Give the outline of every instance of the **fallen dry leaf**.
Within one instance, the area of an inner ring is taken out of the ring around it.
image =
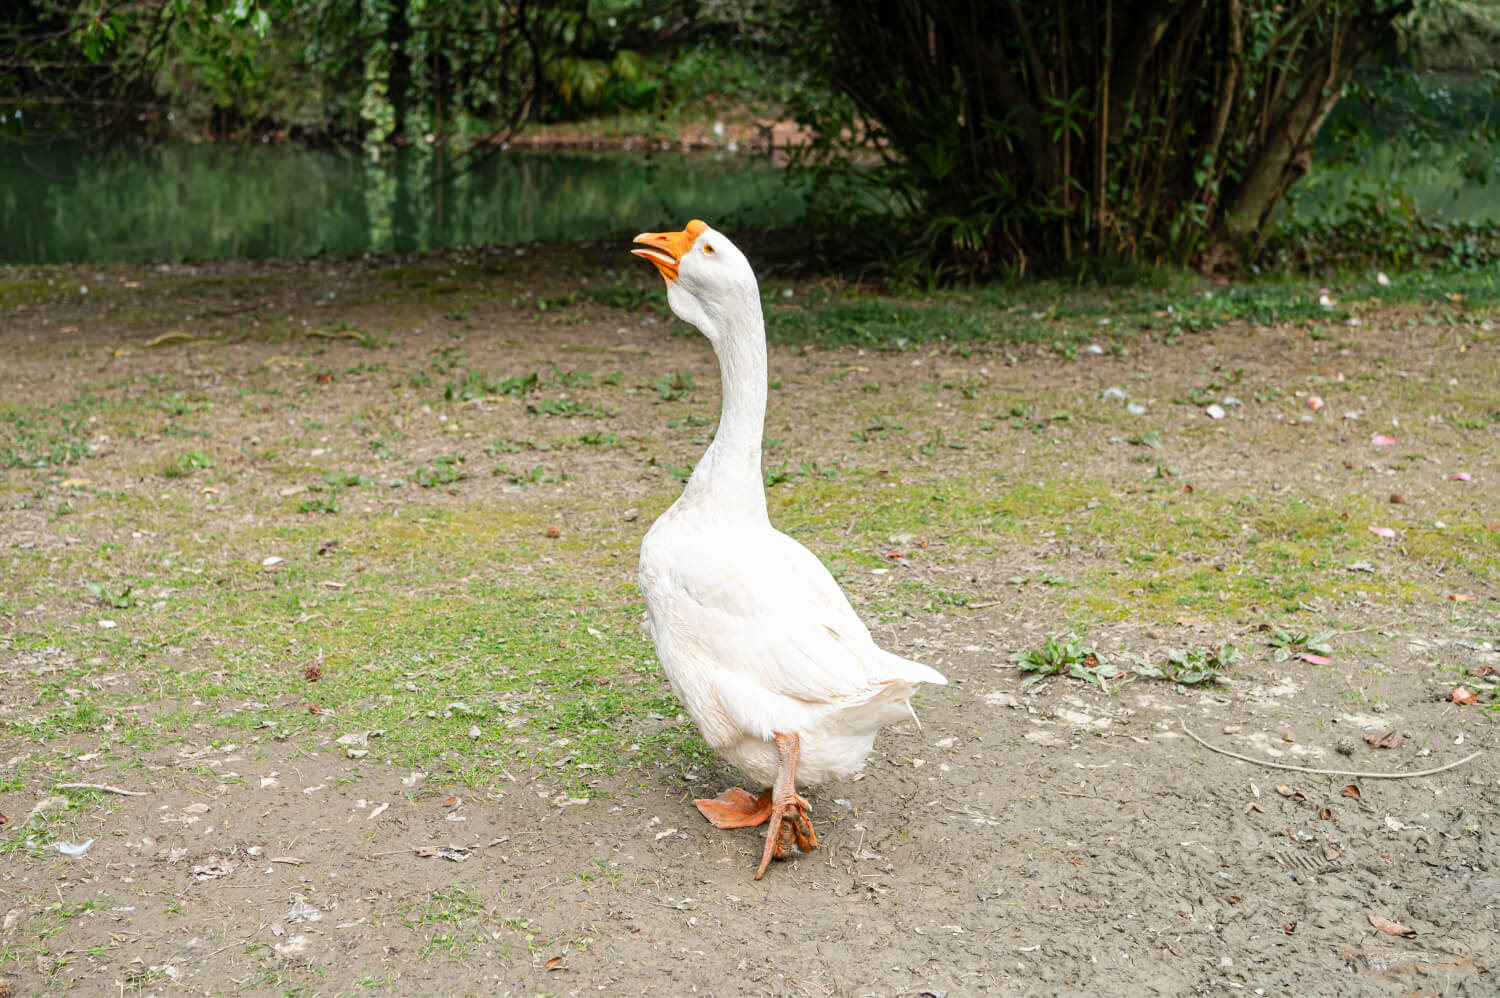
[[[1300,792],[1286,785],[1277,785],[1276,790],[1282,796],[1289,799],[1301,801],[1305,800],[1305,796]]]
[[[1200,618],[1190,617],[1180,617],[1175,621],[1180,625],[1189,626],[1201,629],[1206,629],[1210,626],[1208,622]]]
[[[314,703],[308,705],[308,712],[311,714],[316,715],[320,713],[321,709],[319,705]]]
[[[307,665],[304,671],[304,677],[307,682],[315,682],[322,678],[323,672],[320,664],[316,663]]]
[[[1475,601],[1476,597],[1465,594],[1453,593],[1449,595],[1449,600],[1457,602],[1470,602]]]
[[[1393,749],[1401,747],[1402,741],[1401,734],[1394,729],[1381,734],[1369,733],[1364,734],[1364,739],[1371,747]]]
[[[563,957],[559,956],[548,959],[545,964],[545,968],[550,971],[555,970],[560,970],[565,969],[564,961]]]
[[[1342,792],[1342,797],[1351,798],[1357,800],[1362,800],[1362,795],[1357,785],[1351,784],[1345,787]]]
[[[462,803],[461,797],[454,795],[443,801],[441,806],[448,808],[457,806]]]
[[[1455,688],[1452,693],[1451,698],[1454,703],[1461,705],[1473,705],[1477,700],[1477,693],[1461,686]]]
[[[552,539],[556,539],[561,537],[561,529],[557,526],[551,525],[545,528],[545,536]]]
[[[1331,664],[1331,658],[1325,656],[1307,652],[1299,653],[1296,657],[1301,660],[1310,664],[1321,665],[1326,665]]]
[[[1416,931],[1382,916],[1372,913],[1368,913],[1368,919],[1373,926],[1383,933],[1411,938],[1416,936]]]
[[[1249,814],[1252,810],[1257,813],[1264,814],[1265,810],[1263,806],[1258,803],[1252,801],[1246,803],[1243,809],[1243,814]]]
[[[1320,810],[1320,819],[1325,820],[1331,820],[1331,809],[1326,807]]]

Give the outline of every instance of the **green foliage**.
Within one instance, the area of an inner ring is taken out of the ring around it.
[[[110,587],[105,583],[89,582],[84,585],[88,592],[106,606],[115,609],[126,609],[135,606],[135,599],[132,595],[132,586],[127,584],[117,589]]]
[[[835,221],[860,220],[908,282],[925,283],[997,273],[1019,273],[1038,262],[1090,255],[1232,267],[1254,258],[1264,244],[1277,203],[1301,173],[1319,124],[1359,59],[1392,34],[1395,19],[1412,6],[1403,0],[1330,1],[1292,7],[1269,0],[1156,2],[1102,8],[1090,2],[1020,2],[976,8],[956,0],[824,0],[811,11],[807,55],[850,99],[799,105],[799,116],[820,138],[798,161],[815,186],[813,203]],[[878,165],[861,171],[849,167],[860,156]]]
[[[411,478],[422,488],[432,488],[453,484],[468,479],[470,473],[465,469],[458,466],[466,459],[461,454],[441,455],[435,458],[433,468],[419,467]]]
[[[1196,647],[1185,650],[1168,650],[1164,660],[1154,661],[1144,656],[1131,670],[1134,674],[1147,678],[1163,679],[1182,685],[1195,685],[1219,682],[1237,657],[1237,651],[1233,645],[1227,643],[1221,646],[1209,648]]]
[[[277,130],[358,137],[376,161],[391,144],[472,146],[481,139],[502,139],[526,122],[563,120],[589,113],[627,109],[659,113],[684,105],[724,100],[762,107],[798,86],[806,75],[781,47],[770,44],[767,26],[792,17],[781,2],[743,2],[714,8],[692,0],[553,0],[545,5],[397,0],[173,0],[158,4],[91,6],[56,0],[31,0],[14,21],[0,24],[0,40],[23,55],[0,66],[0,80],[26,97],[26,110],[59,116],[55,109],[68,106],[78,123],[131,119],[135,108],[165,97],[187,120],[204,123],[222,135]]]
[[[1266,644],[1274,649],[1273,655],[1274,661],[1281,662],[1306,654],[1328,656],[1332,654],[1331,641],[1333,634],[1327,631],[1310,634],[1292,631],[1278,627],[1271,630],[1266,639]]]
[[[1074,634],[1060,640],[1050,635],[1039,648],[1022,650],[1012,656],[1020,671],[1029,674],[1023,681],[1023,686],[1029,686],[1055,675],[1083,680],[1102,687],[1104,679],[1113,678],[1119,674],[1117,667],[1104,663],[1092,648],[1084,644],[1083,639]]]
[[[1312,271],[1338,267],[1439,267],[1446,270],[1487,270],[1500,260],[1500,213],[1493,212],[1490,187],[1500,176],[1500,73],[1494,68],[1462,75],[1373,66],[1356,74],[1321,135],[1311,175],[1288,196],[1286,210],[1259,263],[1261,267]]]
[[[683,398],[695,388],[691,371],[674,371],[669,374],[665,374],[657,378],[651,385],[658,393],[662,402],[675,401]]]

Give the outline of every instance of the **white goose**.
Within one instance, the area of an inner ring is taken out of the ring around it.
[[[864,764],[880,726],[908,715],[916,683],[947,684],[940,672],[879,649],[828,570],[808,549],[770,525],[760,465],[767,392],[767,352],[758,283],[744,255],[724,236],[695,219],[681,232],[639,234],[633,253],[653,262],[666,281],[669,307],[709,339],[721,365],[723,400],[718,430],[678,500],[653,524],[642,543],[639,580],[647,605],[646,625],[665,673],[708,744],[749,777],[771,787],[756,797],[737,786],[695,806],[720,829],[770,824],[756,879],[760,879],[772,858],[817,846],[808,815],[809,805],[796,791],[795,780],[814,783],[850,774]]]

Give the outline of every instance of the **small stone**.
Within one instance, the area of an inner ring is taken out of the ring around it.
[[[1296,741],[1294,733],[1289,730],[1284,730],[1281,735],[1283,741],[1291,743]]]
[[[1226,735],[1231,735],[1240,733],[1243,727],[1239,725],[1228,725],[1223,727],[1223,733]]]
[[[1356,743],[1352,738],[1346,736],[1338,740],[1335,747],[1338,753],[1345,756],[1352,756],[1356,748]]]

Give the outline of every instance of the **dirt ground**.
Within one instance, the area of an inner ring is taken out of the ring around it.
[[[566,285],[568,265],[515,270],[441,297],[387,294],[389,261],[11,272],[11,281],[89,283],[89,296],[36,297],[2,315],[0,393],[26,419],[87,386],[106,402],[162,381],[206,398],[197,439],[219,477],[153,473],[187,444],[161,418],[61,469],[8,468],[0,518],[0,767],[1,971],[13,995],[1196,995],[1479,995],[1500,993],[1492,964],[1500,917],[1500,781],[1492,688],[1500,591],[1499,339],[1483,313],[1453,327],[1415,309],[1372,309],[1331,337],[1234,323],[1169,344],[1130,334],[1119,351],[1065,358],[1040,349],[773,352],[768,436],[787,440],[767,464],[845,469],[776,486],[771,515],[830,560],[885,647],[940,668],[952,684],[920,698],[920,722],[887,729],[863,774],[810,792],[820,848],[750,879],[761,847],[756,830],[717,832],[690,805],[738,778],[696,755],[631,762],[624,752],[645,721],[633,715],[609,730],[622,755],[578,790],[547,765],[496,747],[477,786],[444,761],[382,751],[379,735],[338,743],[345,719],[307,718],[306,697],[273,690],[258,707],[296,709],[298,738],[226,721],[243,695],[210,668],[190,703],[157,693],[159,669],[189,673],[257,637],[213,626],[163,639],[136,658],[88,657],[101,609],[76,597],[87,570],[68,559],[108,541],[126,562],[195,534],[296,528],[317,514],[289,509],[316,459],[256,458],[279,435],[334,455],[362,449],[358,417],[398,429],[409,466],[466,446],[477,469],[486,439],[544,439],[522,397],[441,398],[440,385],[391,389],[458,343],[474,369],[507,372],[593,364],[623,376],[572,395],[619,411],[597,425],[634,439],[629,447],[554,449],[569,483],[521,490],[497,472],[440,489],[363,491],[327,524],[397,515],[410,503],[516,517],[510,565],[563,566],[618,595],[620,620],[633,619],[634,544],[679,484],[661,469],[694,461],[717,415],[717,375],[708,346],[654,313],[583,304],[549,312],[514,303],[530,282]],[[1059,676],[1026,687],[1010,656],[1070,630],[1124,668],[1103,687]],[[1229,639],[1242,651],[1223,683],[1185,686],[1132,675],[1129,656]],[[160,497],[165,519],[132,541],[132,520],[63,483],[85,477],[95,489]],[[1273,656],[1270,625],[1336,633],[1330,664]],[[70,731],[28,722],[79,689],[95,690],[106,716]],[[1291,765],[1355,773],[1420,771],[1479,756],[1437,775],[1395,779],[1279,771],[1206,750],[1184,727],[1225,750]],[[1145,405],[1166,446],[1145,445],[1113,387]],[[157,718],[134,744],[112,736],[111,714]],[[260,388],[298,384],[300,429]],[[593,538],[549,550],[538,526],[554,521]],[[166,597],[209,609],[220,596],[208,579]],[[361,553],[367,574],[403,571],[408,554]],[[692,372],[691,393],[641,387],[671,372]],[[1260,545],[1284,513],[1317,524]],[[140,795],[59,792],[65,781],[113,785]],[[1201,392],[1243,400],[1213,420]],[[319,642],[314,621],[288,626],[309,647]],[[372,344],[343,330],[391,330]],[[879,505],[885,483],[909,505]],[[55,846],[93,841],[76,859]],[[440,255],[410,263],[440,273]]]

